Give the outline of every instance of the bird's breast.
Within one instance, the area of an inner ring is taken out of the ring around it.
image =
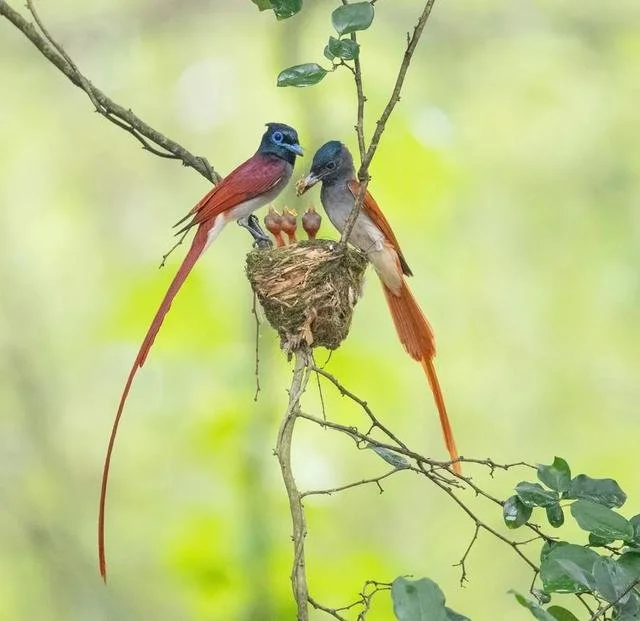
[[[353,196],[347,188],[343,189],[330,186],[329,188],[322,187],[321,200],[328,216],[333,225],[342,233],[344,229],[355,202]],[[366,253],[382,250],[385,240],[383,233],[361,208],[349,238],[349,242]]]

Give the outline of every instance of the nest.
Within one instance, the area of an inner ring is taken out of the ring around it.
[[[354,306],[361,294],[366,267],[368,262],[365,256],[358,251],[348,248],[343,252],[337,251],[337,242],[325,240],[305,240],[289,246],[263,250],[254,250],[247,256],[246,269],[247,276],[271,326],[278,332],[283,350],[288,353],[305,344],[311,347],[321,346],[332,350],[336,349],[349,333]]]

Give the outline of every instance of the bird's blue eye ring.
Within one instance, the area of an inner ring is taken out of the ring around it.
[[[279,131],[277,131],[273,133],[272,138],[275,143],[278,144],[282,143],[282,142],[284,138],[283,133]]]
[[[326,164],[327,169],[331,170],[335,169],[336,165],[337,164],[333,161],[331,161]]]

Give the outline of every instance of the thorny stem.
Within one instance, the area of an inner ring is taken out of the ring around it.
[[[84,76],[59,43],[55,40],[44,26],[32,4],[32,0],[28,0],[27,6],[37,24],[35,25],[9,6],[6,0],[0,0],[0,15],[4,17],[23,33],[41,53],[49,61],[55,66],[75,85],[85,91],[95,107],[96,111],[113,123],[133,135],[142,145],[144,149],[159,157],[180,160],[186,166],[194,169],[214,184],[221,180],[220,175],[212,169],[206,159],[192,154],[182,146],[151,127],[131,111],[116,103],[94,85]],[[36,26],[40,27],[41,35]]]
[[[294,557],[291,575],[292,588],[297,607],[297,621],[307,621],[309,600],[305,564],[305,554],[306,522],[304,510],[302,503],[302,495],[298,489],[291,467],[291,450],[292,438],[296,420],[300,412],[300,399],[305,390],[309,379],[310,353],[307,349],[299,349],[294,352],[295,364],[289,394],[287,409],[279,431],[275,450],[280,466],[281,472],[288,498],[293,528],[293,537]]]

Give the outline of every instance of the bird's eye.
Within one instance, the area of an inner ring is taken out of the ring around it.
[[[335,169],[336,165],[337,164],[333,161],[329,161],[331,162],[327,163],[326,167],[328,170],[332,170]]]
[[[283,133],[279,131],[277,131],[273,133],[272,138],[275,143],[278,144],[282,143],[282,142],[284,138]]]

